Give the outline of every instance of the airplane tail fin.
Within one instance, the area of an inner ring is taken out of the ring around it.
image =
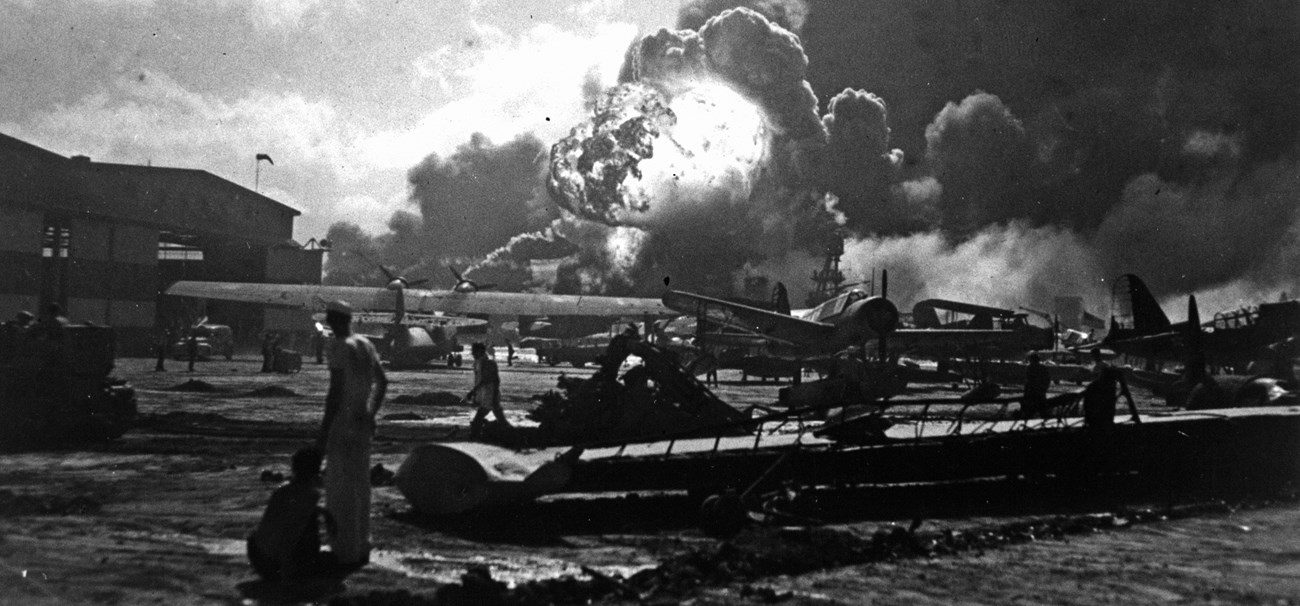
[[[788,292],[785,286],[782,282],[777,282],[772,294],[773,310],[786,316],[791,314],[791,306],[789,301]]]
[[[1171,323],[1143,281],[1134,274],[1123,274],[1117,281],[1112,290],[1112,331],[1118,329],[1134,336],[1159,333],[1170,329]]]
[[[1206,374],[1206,357],[1204,351],[1198,305],[1195,296],[1191,295],[1188,300],[1188,319],[1186,329],[1186,359],[1184,365],[1186,377],[1190,380],[1195,381]]]

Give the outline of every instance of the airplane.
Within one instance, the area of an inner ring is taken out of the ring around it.
[[[578,316],[666,318],[678,315],[656,299],[527,293],[479,292],[486,285],[477,285],[471,290],[432,290],[409,287],[422,281],[410,282],[385,270],[391,281],[384,287],[372,287],[192,281],[177,281],[164,292],[168,295],[221,300],[317,311],[322,311],[329,300],[347,300],[357,311],[353,319],[374,319],[390,324],[385,338],[391,346],[388,360],[404,365],[423,364],[460,348],[453,345],[455,328],[481,326],[506,316]],[[432,324],[431,328],[408,326],[410,322]],[[477,318],[458,317],[470,314],[481,316]]]
[[[1027,314],[994,307],[941,299],[928,299],[913,304],[912,327],[932,332],[905,331],[897,337],[895,346],[913,355],[942,358],[1002,358],[1016,356],[1032,350],[1053,348],[1056,336],[1051,328],[1042,328],[1029,324]],[[966,319],[946,322],[940,322],[939,311],[970,316]],[[949,336],[947,331],[958,331]]]
[[[1098,346],[1122,354],[1145,358],[1154,362],[1187,360],[1192,339],[1199,339],[1199,347],[1208,365],[1243,370],[1251,363],[1269,355],[1269,347],[1300,337],[1300,301],[1294,300],[1260,304],[1256,306],[1216,314],[1212,320],[1201,324],[1194,305],[1190,306],[1188,322],[1171,323],[1142,280],[1133,274],[1125,274],[1118,279],[1112,292],[1112,306],[1119,312],[1111,316],[1111,329]]]
[[[733,334],[704,333],[704,341],[764,345],[768,356],[804,360],[835,354],[850,346],[860,346],[869,341],[876,340],[883,360],[891,344],[896,352],[907,351],[920,353],[949,354],[964,352],[983,352],[992,347],[1051,347],[1050,331],[1035,329],[1046,333],[1043,345],[1034,340],[1044,338],[1036,332],[1007,328],[976,329],[966,328],[901,328],[898,308],[887,297],[887,273],[882,272],[881,296],[869,296],[860,289],[853,289],[834,297],[811,309],[792,311],[789,315],[686,292],[671,291],[662,298],[666,306],[683,314],[695,316],[697,321],[733,329]]]

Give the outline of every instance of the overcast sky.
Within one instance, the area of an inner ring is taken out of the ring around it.
[[[582,81],[594,73],[606,86],[614,82],[627,45],[637,35],[675,24],[677,0],[476,0],[0,0],[0,131],[66,156],[85,154],[98,161],[203,169],[250,188],[254,186],[255,153],[269,153],[276,165],[261,165],[260,191],[301,211],[295,238],[322,237],[330,224],[344,219],[378,232],[395,209],[407,205],[406,172],[431,152],[446,156],[478,130],[499,144],[529,130],[545,141],[556,140],[582,119]]]

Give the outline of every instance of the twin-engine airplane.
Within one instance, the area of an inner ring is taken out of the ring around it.
[[[702,332],[704,344],[743,345],[764,344],[768,355],[779,358],[805,360],[834,354],[850,346],[861,346],[868,341],[877,340],[882,357],[888,346],[892,351],[937,356],[981,355],[990,348],[1027,350],[1052,345],[1051,331],[1028,326],[1010,328],[945,328],[936,326],[925,328],[900,328],[900,315],[895,304],[887,299],[887,274],[882,273],[882,296],[869,296],[858,288],[840,294],[809,310],[799,310],[786,314],[680,291],[671,291],[662,298],[668,308],[696,317],[698,324],[725,327],[732,332]]]
[[[464,286],[468,281],[458,276],[458,288],[451,290],[410,289],[411,281],[389,274],[390,281],[386,287],[375,287],[179,281],[166,290],[168,295],[221,300],[317,311],[323,310],[327,301],[342,299],[349,302],[355,310],[354,320],[380,319],[389,325],[384,336],[378,337],[377,348],[392,365],[417,366],[460,351],[455,339],[455,328],[481,326],[495,318],[526,316],[597,316],[602,317],[660,319],[677,315],[656,299],[525,293],[480,292],[487,285]],[[446,314],[470,314],[488,316],[488,320]]]

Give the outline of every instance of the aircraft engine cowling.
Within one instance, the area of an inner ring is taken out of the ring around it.
[[[889,335],[897,329],[900,321],[900,314],[895,304],[891,301],[882,297],[871,297],[861,302],[854,314],[859,321],[867,326],[877,335]]]
[[[448,340],[447,330],[443,327],[439,326],[432,326],[427,329],[428,334],[434,343],[441,343]]]

